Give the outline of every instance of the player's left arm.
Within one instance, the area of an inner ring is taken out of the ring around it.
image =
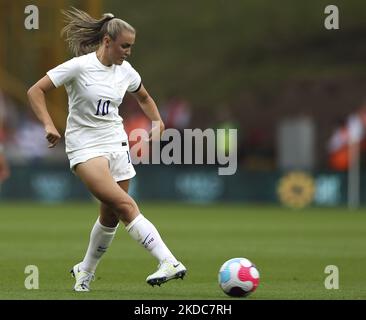
[[[154,130],[160,130],[160,135],[161,135],[165,128],[165,126],[162,120],[157,106],[155,102],[144,87],[142,83],[141,86],[139,90],[133,93],[131,93],[137,101],[145,114],[151,121],[159,122],[159,127],[152,128],[152,132]]]

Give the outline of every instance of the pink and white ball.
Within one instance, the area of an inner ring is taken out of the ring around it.
[[[222,290],[228,295],[234,297],[244,297],[255,291],[259,284],[259,273],[255,265],[249,260],[245,258],[234,258],[227,261],[221,266],[218,277],[219,284]]]

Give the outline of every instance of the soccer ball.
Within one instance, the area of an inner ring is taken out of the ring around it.
[[[218,279],[219,285],[224,292],[228,295],[234,297],[244,297],[255,291],[259,283],[259,273],[256,267],[252,262],[245,258],[234,258],[225,262],[221,267],[218,275]]]

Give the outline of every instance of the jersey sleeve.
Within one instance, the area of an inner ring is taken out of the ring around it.
[[[141,85],[141,78],[138,72],[131,66],[129,72],[130,72],[129,81],[129,85],[127,89],[128,92],[136,92],[140,89]]]
[[[49,77],[55,86],[55,87],[59,87],[70,81],[75,78],[78,73],[80,72],[79,61],[77,58],[73,58],[61,64],[50,70],[46,73]]]

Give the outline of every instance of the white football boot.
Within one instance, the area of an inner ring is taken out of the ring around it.
[[[80,269],[80,265],[82,263],[77,264],[72,268],[70,272],[74,278],[75,278],[76,282],[74,286],[74,291],[86,292],[90,291],[90,290],[89,286],[91,281],[94,280],[94,273],[91,273]]]
[[[183,279],[187,272],[187,270],[184,265],[180,262],[178,262],[174,264],[168,261],[164,261],[159,264],[158,269],[156,272],[148,276],[146,280],[147,283],[153,286],[156,285],[160,286],[162,284],[172,279],[176,279],[180,278]]]

